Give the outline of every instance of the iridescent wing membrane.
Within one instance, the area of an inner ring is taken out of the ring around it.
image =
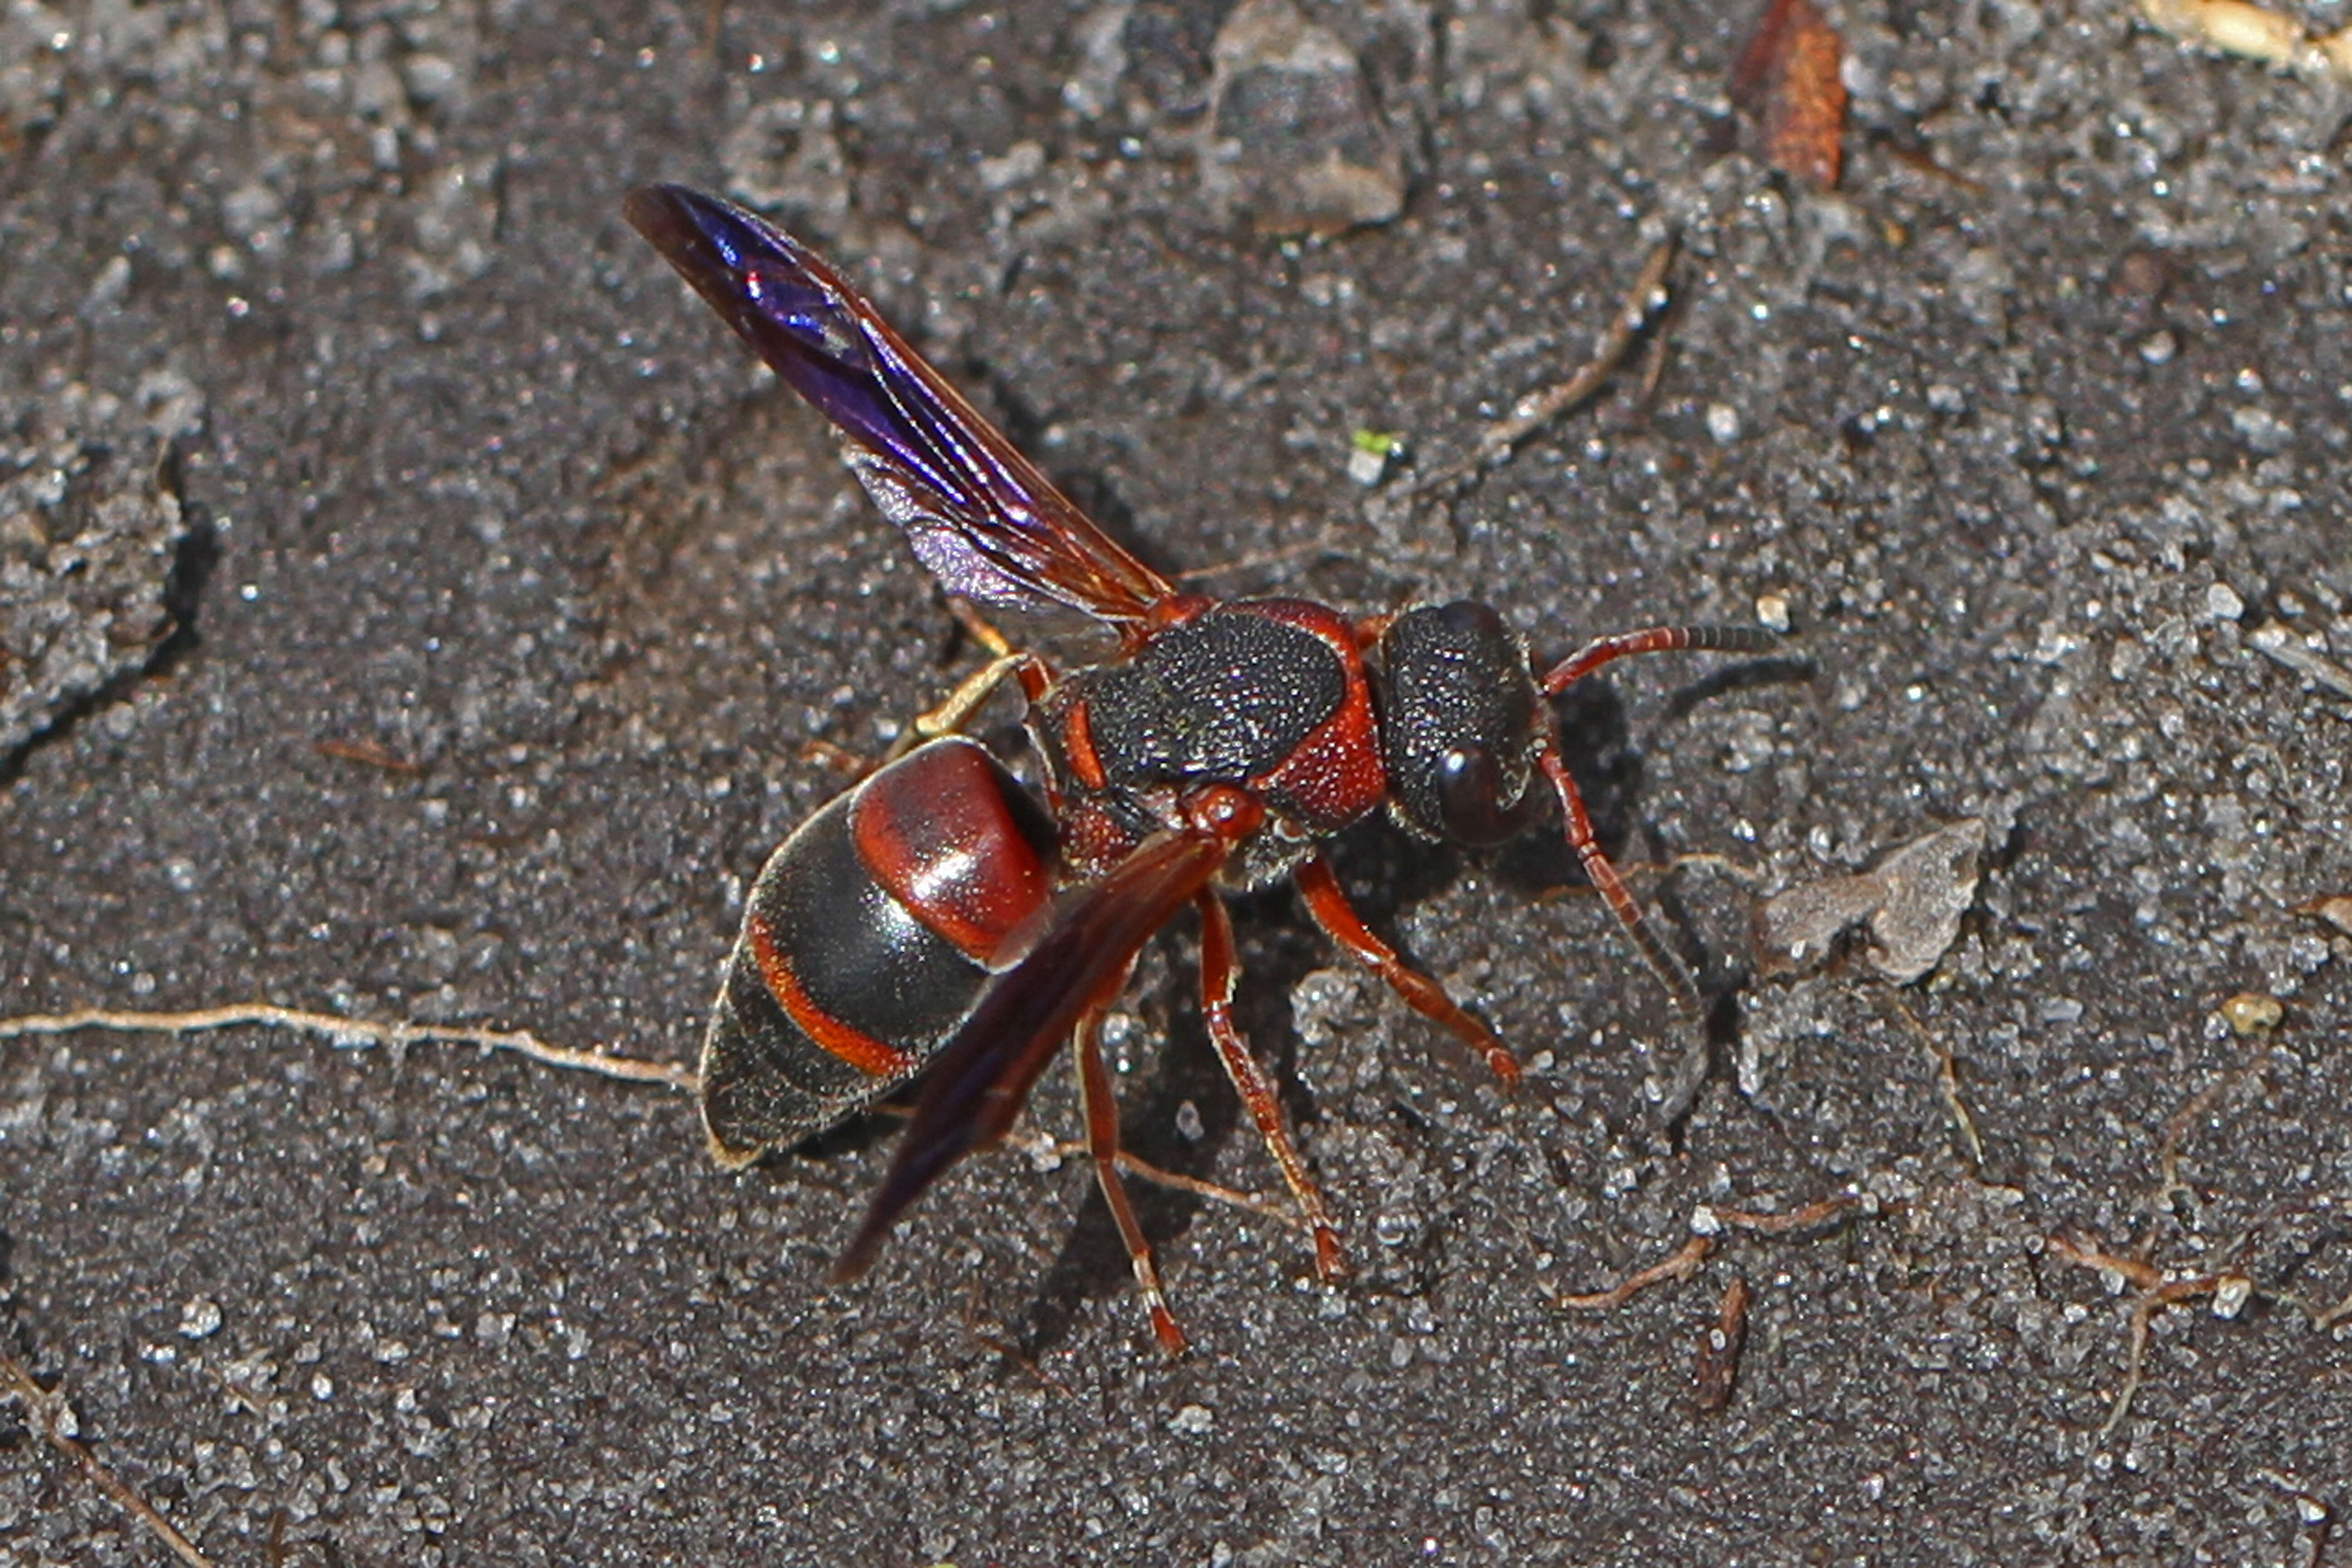
[[[801,242],[741,207],[676,184],[656,184],[633,191],[625,206],[627,218],[784,381],[839,427],[852,468],[880,509],[906,532],[917,555],[948,592],[990,605],[1031,609],[1065,605],[1117,626],[1131,626],[1174,592],[1171,584],[1108,537],[917,354],[867,300]]]

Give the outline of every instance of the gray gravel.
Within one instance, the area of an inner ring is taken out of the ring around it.
[[[1736,147],[1721,82],[1749,18],[1713,5],[1309,6],[1362,72],[1338,138],[1402,181],[1402,216],[1330,240],[1268,234],[1265,150],[1207,146],[1220,5],[874,6],[94,4],[0,19],[0,1012],[273,1001],[353,1016],[501,1025],[688,1059],[749,877],[787,830],[970,666],[927,579],[793,407],[619,219],[632,182],[671,177],[764,201],[820,240],[1040,458],[1151,561],[1220,593],[1294,592],[1363,608],[1475,592],[1553,650],[1595,630],[1788,613],[1801,666],[1643,660],[1568,703],[1607,827],[1666,911],[1727,996],[1706,1056],[1686,1057],[1660,995],[1553,844],[1479,860],[1363,830],[1338,851],[1361,905],[1535,1064],[1514,1097],[1322,946],[1286,896],[1244,904],[1244,1023],[1274,1062],[1360,1271],[1327,1291],[1288,1226],[1163,1192],[1143,1204],[1195,1356],[1158,1357],[1083,1161],[986,1154],[931,1194],[864,1284],[823,1283],[892,1136],[879,1120],[738,1176],[710,1165],[684,1099],[464,1048],[358,1049],[274,1032],[25,1037],[0,1043],[0,1269],[10,1351],[68,1399],[81,1441],[220,1563],[2310,1563],[2352,1500],[2347,1345],[2313,1321],[2352,1291],[2348,939],[2293,906],[2352,889],[2352,705],[2325,674],[2352,664],[2352,273],[2341,87],[2183,49],[2122,5],[1839,7],[1854,106],[1842,195],[1797,193]],[[1968,817],[1988,825],[1976,897],[1932,973],[1897,987],[1860,961],[1749,980],[1754,906]],[[1662,359],[1442,503],[1377,507],[1348,472],[1354,432],[1400,433],[1425,472],[1576,361],[1669,223],[1685,245]],[[1116,1027],[1131,1141],[1149,1158],[1233,1185],[1277,1186],[1200,1035],[1187,925],[1150,952]],[[154,1563],[163,1549],[0,1402],[0,1554],[22,1563]],[[1562,1304],[1668,1257],[1726,1210],[1787,1212],[1843,1194],[1851,1208],[1790,1236],[1728,1228],[1698,1270],[1602,1312]],[[2118,1423],[2137,1286],[2068,1258],[2098,1248],[2182,1283]],[[1734,1279],[1756,1293],[1732,1399],[1702,1410],[1695,1373]],[[1060,1073],[1036,1097],[1041,1126],[1073,1126]],[[2234,1317],[2212,1312],[2217,1275],[2252,1287]]]

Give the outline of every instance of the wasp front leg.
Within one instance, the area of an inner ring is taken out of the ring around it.
[[[1043,658],[1026,650],[1017,649],[965,600],[952,597],[949,602],[950,613],[970,636],[992,657],[988,664],[962,681],[937,706],[915,716],[907,733],[901,737],[886,758],[886,763],[931,740],[962,731],[965,723],[1009,678],[1018,679],[1026,701],[1034,705],[1055,681],[1055,672]]]
[[[1506,1087],[1516,1086],[1522,1073],[1517,1060],[1489,1026],[1454,1002],[1436,980],[1406,963],[1400,955],[1366,926],[1346,897],[1326,858],[1317,854],[1301,864],[1293,875],[1312,918],[1337,944],[1379,975],[1411,1008],[1450,1030],[1484,1060]]]

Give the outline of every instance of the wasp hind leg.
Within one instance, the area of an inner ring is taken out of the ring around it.
[[[940,704],[914,717],[907,731],[890,751],[886,763],[940,736],[961,732],[965,723],[1009,678],[1018,679],[1027,701],[1034,704],[1054,683],[1053,668],[1038,655],[1016,648],[966,600],[950,598],[950,611],[973,641],[992,656],[989,663],[960,683]]]
[[[1195,898],[1202,923],[1201,975],[1203,1019],[1229,1077],[1282,1173],[1314,1237],[1318,1277],[1333,1284],[1344,1279],[1348,1271],[1337,1230],[1319,1191],[1299,1154],[1282,1113],[1276,1087],[1255,1057],[1234,1021],[1233,1005],[1238,964],[1231,919],[1213,889],[1203,889]]]
[[[1073,1044],[1078,1065],[1087,1141],[1102,1193],[1128,1251],[1137,1285],[1160,1344],[1171,1355],[1181,1355],[1189,1348],[1186,1338],[1167,1304],[1153,1254],[1117,1169],[1120,1147],[1118,1111],[1100,1047],[1105,1008],[1096,1007],[1086,1013],[1075,1030]]]

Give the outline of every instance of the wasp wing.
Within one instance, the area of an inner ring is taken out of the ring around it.
[[[626,217],[782,378],[839,428],[849,464],[878,507],[906,532],[919,558],[949,592],[988,605],[1031,609],[1065,605],[1116,625],[1139,621],[1174,588],[1106,535],[914,351],[869,302],[811,249],[767,221],[730,203],[673,184],[639,187],[625,201]]]
[[[868,1268],[892,1226],[929,1185],[965,1153],[1002,1134],[1014,1120],[1034,1081],[1087,1010],[1105,1005],[1117,994],[1144,942],[1207,885],[1230,855],[1229,843],[1210,831],[1188,828],[1165,831],[1145,841],[1103,879],[1073,897],[1028,953],[994,983],[955,1037],[928,1068],[913,1118],[858,1230],[835,1267],[835,1279],[853,1279]]]

